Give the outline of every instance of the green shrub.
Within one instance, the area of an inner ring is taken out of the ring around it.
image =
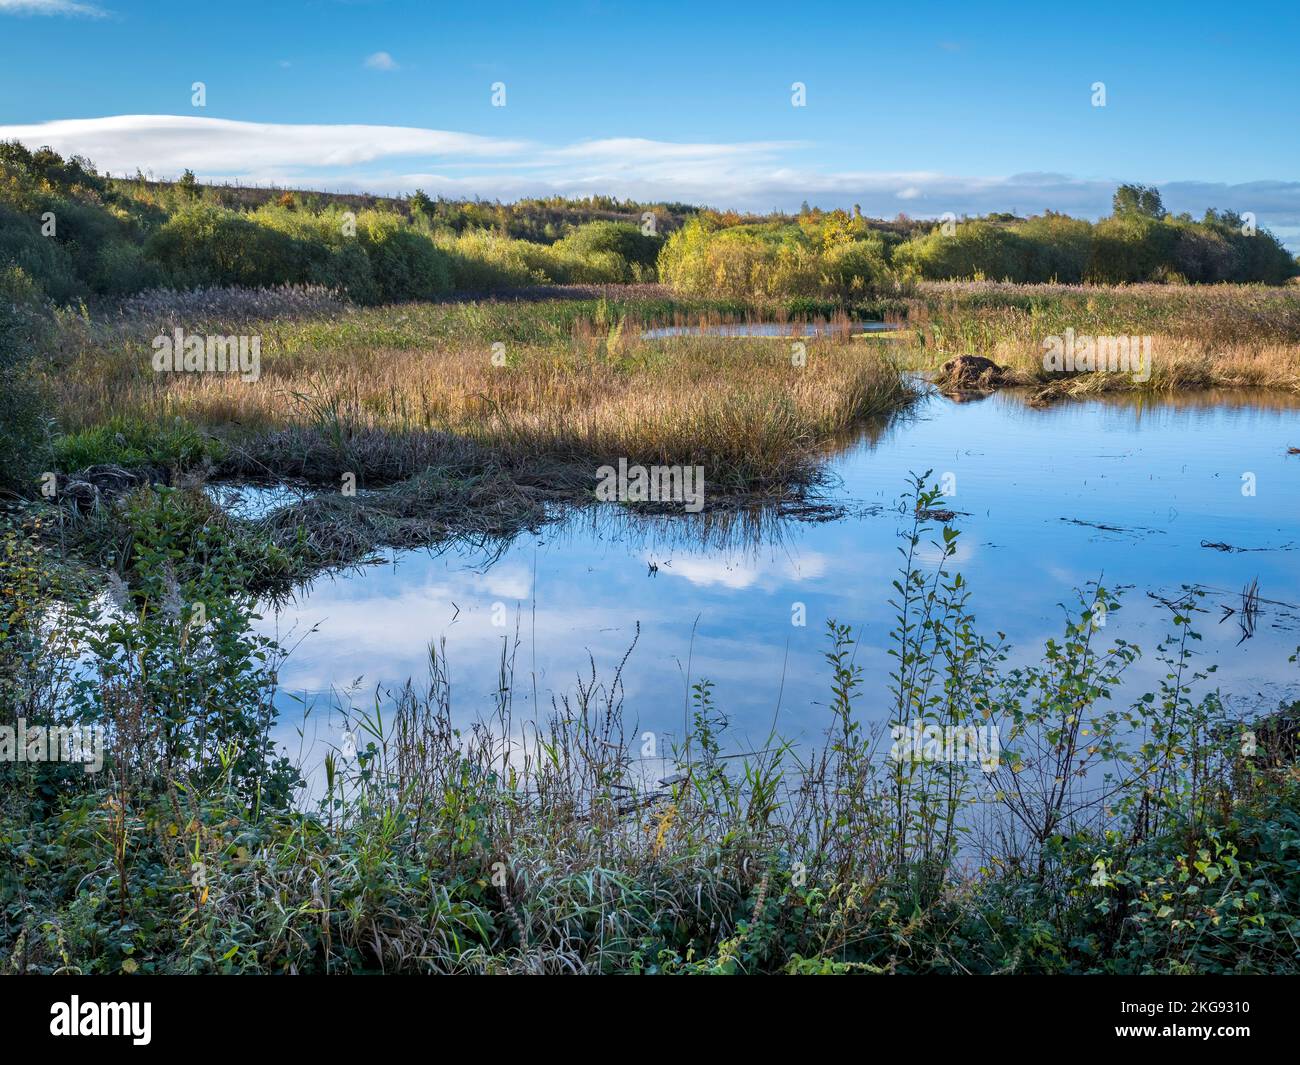
[[[19,266],[0,264],[0,491],[27,494],[33,490],[37,476],[49,468],[49,422],[45,398],[30,372],[31,361],[41,336],[48,327],[39,310],[37,286]]]
[[[1104,219],[1096,225],[1087,280],[1101,284],[1118,284],[1160,279],[1161,268],[1172,273],[1173,251],[1178,238],[1175,230],[1163,222],[1140,215],[1130,214]]]
[[[251,218],[260,224],[290,236],[298,242],[306,260],[303,281],[339,290],[358,303],[373,304],[388,298],[378,285],[368,250],[374,246],[359,238],[357,218],[337,208],[316,213],[291,209],[277,205],[267,205],[252,213]]]
[[[1087,221],[1050,212],[1031,218],[1014,228],[1024,257],[1023,277],[1027,280],[1056,281],[1060,283],[1080,283],[1085,279],[1091,255],[1093,226]]]
[[[883,241],[875,240],[859,240],[831,247],[824,252],[822,258],[823,277],[826,287],[830,292],[847,296],[864,295],[878,290],[887,283],[890,277],[890,269],[887,262]]]
[[[662,237],[642,234],[640,227],[633,224],[609,221],[595,221],[577,227],[555,244],[569,253],[584,258],[603,253],[613,253],[619,256],[625,263],[653,267],[663,243]]]
[[[232,285],[263,287],[286,283],[304,283],[311,257],[304,245],[286,234],[257,223],[234,211],[203,202],[178,210],[150,238],[147,245],[147,255],[165,269],[173,286]]]
[[[940,225],[927,235],[913,239],[895,249],[894,264],[912,267],[922,277],[928,279],[978,279],[1024,281],[1027,275],[1025,245],[1013,230],[988,221],[976,220],[957,223],[950,235]]]
[[[166,277],[160,265],[148,258],[142,245],[122,240],[113,240],[99,248],[93,269],[92,286],[95,291],[106,295],[125,296],[165,284]]]
[[[437,298],[451,293],[453,285],[452,265],[444,251],[435,245],[431,238],[415,229],[400,216],[376,211],[366,211],[357,216],[357,234],[369,259],[379,301],[386,302]]]
[[[487,230],[469,230],[459,235],[439,237],[438,244],[448,254],[455,290],[465,292],[483,292],[542,283],[547,279],[537,266],[529,264],[524,248],[524,243]]]
[[[1250,282],[1281,284],[1296,273],[1296,263],[1272,235],[1262,230],[1247,236],[1241,217],[1209,211],[1204,222],[1195,222],[1189,217],[1127,210],[1094,224],[1051,212],[1022,221],[969,220],[956,224],[952,233],[944,233],[942,225],[895,248],[892,263],[926,279],[1115,284],[1181,280],[1193,283]]]
[[[57,240],[41,235],[39,215],[24,216],[0,204],[0,266],[11,265],[18,267],[32,283],[39,287],[40,294],[60,303],[73,299],[84,293],[86,287],[77,276],[73,260],[66,247]]]
[[[695,218],[667,239],[658,259],[659,279],[684,295],[759,301],[786,300],[794,297],[844,300],[869,296],[894,283],[894,274],[885,259],[883,242],[876,235],[856,240],[849,230],[815,244],[813,234],[797,226],[738,226],[718,230]]]

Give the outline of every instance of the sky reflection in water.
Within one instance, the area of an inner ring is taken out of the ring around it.
[[[954,475],[961,536],[956,563],[971,584],[973,605],[984,633],[1006,632],[1016,661],[1034,657],[1046,638],[1061,634],[1061,607],[1092,579],[1126,589],[1124,610],[1111,614],[1104,634],[1139,644],[1145,653],[1123,687],[1125,698],[1155,687],[1163,671],[1154,656],[1168,613],[1146,594],[1175,598],[1184,583],[1215,590],[1198,622],[1204,654],[1220,667],[1213,680],[1241,706],[1272,706],[1300,686],[1300,670],[1286,659],[1300,643],[1300,606],[1263,605],[1254,638],[1241,645],[1235,617],[1219,624],[1218,601],[1237,605],[1242,587],[1257,576],[1262,599],[1300,605],[1300,457],[1285,454],[1300,442],[1296,403],[1276,395],[1198,394],[1167,403],[1122,396],[1032,410],[1014,393],[965,404],[934,396],[881,433],[879,427],[831,459],[834,495],[851,513],[828,523],[772,522],[757,532],[717,530],[706,541],[683,519],[636,520],[602,504],[492,550],[469,546],[389,554],[389,564],[320,580],[277,610],[267,607],[261,629],[297,646],[281,673],[282,688],[316,704],[309,732],[323,739],[330,691],[360,683],[354,702],[373,705],[374,687],[427,677],[428,644],[445,639],[456,714],[465,723],[491,707],[503,641],[517,635],[515,713],[524,718],[532,712],[534,678],[543,713],[552,696],[572,691],[577,673],[609,678],[641,628],[624,676],[628,728],[681,735],[689,669],[692,681],[707,677],[740,745],[762,742],[775,716],[780,733],[815,743],[828,722],[827,618],[862,630],[863,717],[886,718],[890,581],[897,574],[899,534],[911,521],[896,506],[910,471]],[[302,708],[285,698],[279,737],[296,748]],[[1226,553],[1202,547],[1202,540],[1270,550]],[[807,627],[790,624],[795,602],[806,604]],[[1256,495],[1241,494],[1245,472],[1255,474]],[[504,605],[506,627],[493,625],[493,605]]]

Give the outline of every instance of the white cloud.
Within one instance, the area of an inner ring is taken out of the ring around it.
[[[674,553],[669,562],[649,552],[642,555],[647,562],[658,560],[661,564],[660,574],[681,578],[698,587],[720,586],[735,590],[743,590],[756,584],[769,589],[793,583],[817,579],[828,571],[828,559],[819,552],[808,552],[799,557],[761,558],[749,555],[726,552],[718,553],[693,551]]]
[[[292,174],[295,169],[346,168],[384,158],[407,156],[477,157],[516,154],[529,147],[524,143],[455,132],[405,127],[366,125],[300,125],[256,123],[202,117],[127,115],[102,118],[62,120],[24,126],[0,126],[0,140],[16,139],[32,147],[47,145],[64,154],[76,153],[89,157],[100,168],[118,174],[144,169],[163,177],[176,175],[189,167],[201,178],[223,174],[257,182],[266,173]]]
[[[63,16],[101,18],[109,13],[96,5],[68,0],[0,0],[0,14],[32,15],[39,16]]]
[[[367,56],[364,62],[364,66],[370,69],[385,71],[393,71],[399,69],[399,65],[394,59],[391,54],[385,51],[380,51]]]

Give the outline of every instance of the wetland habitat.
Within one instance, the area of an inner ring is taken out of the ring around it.
[[[109,179],[82,163],[6,145],[5,391],[0,678],[4,699],[0,963],[13,972],[1076,973],[1295,972],[1298,921],[1296,729],[1300,720],[1300,295],[1272,237],[1236,257],[1242,275],[1113,277],[1116,241],[1148,245],[1186,267],[1188,244],[1236,249],[1233,225],[1123,214],[1063,239],[1060,219],[991,222],[999,254],[1038,247],[1077,257],[1078,279],[942,280],[953,246],[843,212],[751,221],[667,205],[515,204],[489,227],[470,223],[474,204],[412,199],[365,205],[348,240],[334,233],[349,203],[299,192],[243,203],[254,190]],[[22,216],[50,203],[83,222],[82,240],[56,252],[33,241]],[[60,728],[92,729],[102,745],[97,770],[52,752]],[[1143,366],[1113,364],[1114,338],[1136,339]],[[1067,337],[1070,367],[1043,358]],[[663,218],[652,240],[633,219]]]

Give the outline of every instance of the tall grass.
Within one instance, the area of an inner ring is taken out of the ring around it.
[[[602,300],[519,305],[484,303],[354,310],[306,318],[234,319],[215,314],[187,324],[188,331],[261,336],[261,379],[251,384],[222,374],[157,374],[151,365],[153,330],[169,327],[147,316],[125,318],[105,326],[71,326],[48,372],[62,426],[76,435],[118,417],[156,426],[180,422],[223,438],[232,455],[253,455],[269,475],[286,472],[296,454],[328,452],[333,456],[317,476],[335,478],[342,469],[382,479],[411,475],[443,452],[462,461],[468,444],[479,456],[542,484],[553,474],[559,487],[570,486],[560,467],[582,467],[593,484],[597,466],[625,457],[632,463],[704,465],[711,491],[780,493],[814,478],[818,448],[865,418],[887,414],[908,402],[913,392],[884,354],[847,336],[847,330],[807,339],[797,355],[790,341],[696,337],[642,340],[640,323],[647,312]],[[377,455],[402,449],[405,440],[410,459],[398,470]],[[296,474],[312,477],[314,463],[297,462]]]
[[[898,347],[914,365],[932,370],[953,354],[980,354],[1012,369],[1019,384],[1047,384],[1065,394],[1122,389],[1169,390],[1212,387],[1263,387],[1300,391],[1300,289],[1231,285],[1133,285],[1116,287],[943,282],[922,284],[909,306],[907,324]],[[1152,373],[1148,382],[1135,382],[1131,374],[1091,372],[1064,378],[1043,368],[1044,343],[1049,336],[1062,337],[1069,328],[1078,336],[1152,336]]]

